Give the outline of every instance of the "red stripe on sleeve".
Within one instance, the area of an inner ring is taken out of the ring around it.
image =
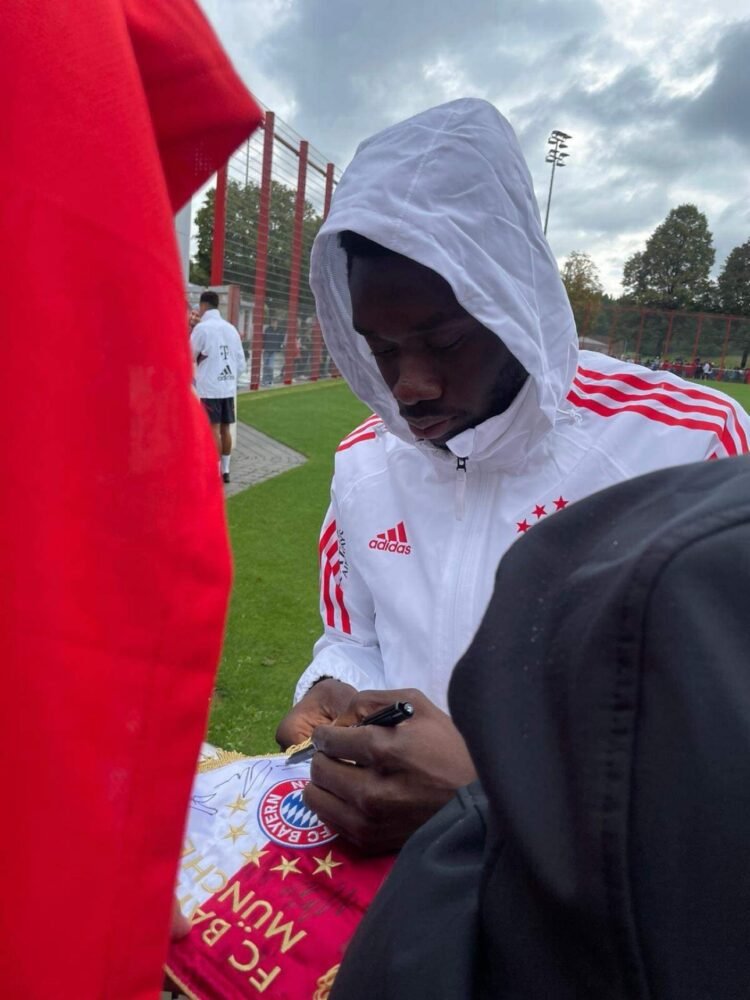
[[[346,608],[342,589],[339,583],[335,581],[334,591],[334,596],[340,612],[341,624],[341,630],[347,634],[351,634],[351,625],[349,616]],[[340,568],[340,561],[336,561],[332,566],[332,572],[335,580],[337,579]]]
[[[718,409],[723,420],[729,417],[736,434],[739,448],[729,454],[735,454],[738,450],[744,453],[750,450],[750,445],[742,424],[738,419],[737,409],[731,401],[689,384],[682,387],[666,381],[652,382],[637,376],[626,373],[605,374],[594,370],[579,368],[577,374],[598,382],[607,380],[619,382],[634,388],[647,391],[662,390],[669,394],[669,399],[664,402],[678,410],[686,405],[673,397],[678,393],[689,398],[707,403]]]
[[[336,579],[340,569],[340,561],[334,558],[338,552],[338,543],[335,541],[326,554],[326,559],[322,574],[321,590],[325,609],[325,616],[326,624],[332,628],[336,628],[336,608],[338,608],[342,631],[346,634],[351,634],[351,621],[346,607],[342,588]]]
[[[335,627],[335,613],[330,591],[331,585],[332,571],[330,563],[327,561],[323,569],[322,586],[322,595],[325,607],[326,617],[326,624],[330,627]]]
[[[373,432],[365,432],[351,439],[348,439],[341,443],[337,449],[337,453],[344,451],[365,440],[375,439],[378,436]]]
[[[737,447],[726,426],[720,430],[713,424],[703,421],[686,417],[676,417],[644,404],[638,404],[634,402],[612,408],[605,405],[593,399],[579,396],[571,390],[567,398],[575,404],[605,417],[610,417],[623,412],[631,412],[638,413],[648,419],[670,426],[680,426],[688,429],[703,430],[711,432],[717,436],[729,455],[737,454]]]
[[[331,537],[336,532],[336,522],[334,519],[323,532],[319,542],[319,554],[321,557]]]
[[[338,584],[336,584],[335,591],[335,596],[340,610],[342,631],[347,634],[351,634],[351,624],[349,615],[345,605],[342,589]]]
[[[381,422],[380,418],[374,415],[366,420],[354,429],[340,442],[343,443]]]
[[[583,392],[593,395],[597,394],[604,395],[616,402],[630,403],[651,400],[662,403],[667,407],[680,413],[691,414],[701,414],[714,417],[725,424],[727,415],[725,410],[714,407],[681,401],[666,393],[657,391],[645,392],[637,394],[629,393],[611,385],[600,384],[593,386],[587,384],[576,377],[573,384]]]

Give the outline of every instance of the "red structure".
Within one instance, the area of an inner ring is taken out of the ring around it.
[[[302,250],[303,229],[309,143],[305,140],[301,140],[298,153],[298,171],[294,218],[294,227],[292,240],[287,319],[287,331],[283,382],[291,385],[294,365],[300,348],[297,335],[300,273]]]
[[[253,305],[253,333],[252,344],[250,390],[259,389],[261,379],[261,365],[263,346],[264,312],[265,305],[271,198],[271,190],[275,121],[274,112],[266,112],[263,141],[262,167],[257,230],[257,241],[254,296]]]
[[[312,353],[310,379],[315,382],[320,376],[323,345],[321,328],[316,316],[312,330]],[[323,220],[327,218],[330,208],[334,183],[334,166],[331,162],[326,165],[325,182],[324,205]]]
[[[745,381],[747,364],[750,353],[750,316],[743,316],[659,309],[610,303],[604,303],[597,306],[586,305],[577,318],[579,338],[582,345],[601,350],[608,354],[644,363],[659,361],[659,367],[684,375],[693,375],[697,359],[711,364],[713,379],[729,381]]]
[[[248,338],[251,389],[258,389],[264,382],[279,381],[288,384],[298,378],[315,380],[330,372],[308,282],[309,256],[313,237],[329,210],[337,173],[335,165],[327,161],[272,112],[267,111],[264,128],[235,153],[217,178],[211,262],[211,284],[237,287],[238,304],[236,313],[241,329],[253,332]],[[276,333],[271,348],[264,344],[264,333],[271,325]],[[279,354],[277,337],[284,337],[283,357]]]

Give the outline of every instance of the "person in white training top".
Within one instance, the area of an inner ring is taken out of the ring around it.
[[[606,486],[663,467],[747,452],[750,422],[736,402],[712,389],[592,352],[580,351],[570,305],[541,226],[531,179],[510,124],[489,104],[479,100],[459,100],[428,111],[364,141],[342,178],[312,253],[311,282],[326,343],[337,368],[374,415],[344,439],[336,455],[331,501],[320,538],[322,635],[296,689],[296,705],[278,727],[280,744],[298,743],[313,732],[316,746],[305,802],[331,827],[368,850],[394,849],[475,774],[467,749],[447,713],[447,687],[454,665],[467,648],[488,604],[499,559],[514,541],[570,504]],[[401,699],[414,702],[415,716],[393,729],[348,728],[371,710]],[[503,596],[511,604],[518,598],[512,589]]]
[[[200,295],[199,320],[193,328],[190,340],[192,353],[196,364],[195,387],[210,421],[220,459],[220,472],[225,483],[230,482],[230,464],[232,448],[231,424],[235,423],[235,400],[238,376],[244,373],[247,367],[241,340],[235,327],[223,319],[219,311],[219,297],[215,291],[205,291]]]

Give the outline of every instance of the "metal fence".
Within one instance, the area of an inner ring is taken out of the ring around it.
[[[267,110],[264,127],[233,154],[225,168],[219,172],[213,202],[213,233],[210,276],[211,286],[227,287],[227,314],[240,331],[249,359],[249,388],[337,375],[323,342],[308,281],[311,245],[328,211],[334,186],[341,172],[272,112]]]
[[[726,381],[750,381],[747,365],[750,352],[750,317],[686,311],[652,309],[607,302],[593,302],[580,309],[574,308],[580,344],[584,348],[690,377],[706,377]]]

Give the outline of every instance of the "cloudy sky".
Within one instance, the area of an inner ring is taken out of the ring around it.
[[[568,165],[556,175],[548,236],[560,263],[572,249],[592,254],[608,292],[619,295],[623,262],[676,205],[690,201],[707,214],[717,249],[717,269],[733,246],[750,239],[750,4],[725,0],[555,0],[199,0],[244,80],[258,97],[341,168],[348,163],[358,142],[381,128],[432,105],[461,96],[478,96],[492,101],[513,124],[529,163],[542,213],[546,205],[549,169],[545,162],[547,135],[554,128],[571,134]]]

